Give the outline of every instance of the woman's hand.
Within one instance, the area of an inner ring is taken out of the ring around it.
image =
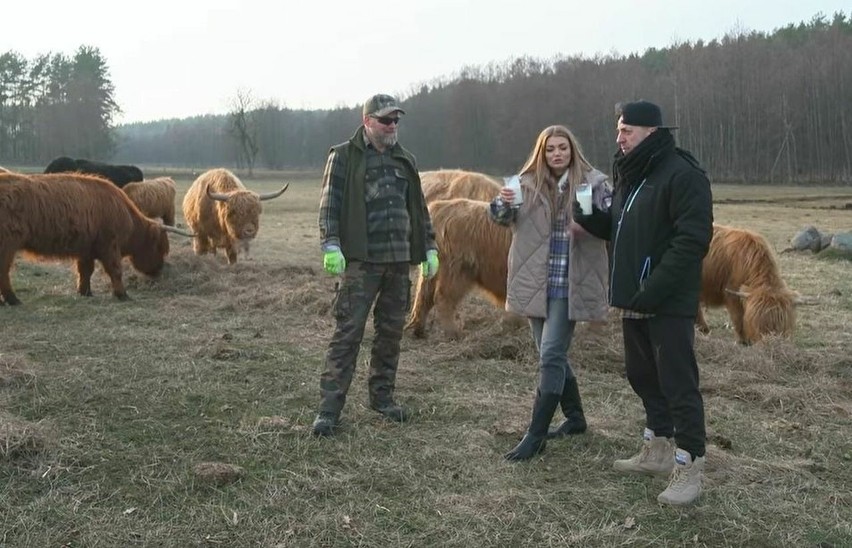
[[[514,203],[515,198],[515,194],[514,190],[506,187],[502,187],[500,191],[500,197],[502,201],[505,205],[510,206]]]

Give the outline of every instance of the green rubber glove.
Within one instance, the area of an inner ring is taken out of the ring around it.
[[[439,267],[438,250],[431,249],[426,252],[426,261],[421,262],[421,273],[424,278],[429,279],[435,276]]]
[[[346,262],[344,256],[339,248],[334,247],[323,253],[323,267],[326,272],[332,275],[339,275],[343,273],[346,267]]]

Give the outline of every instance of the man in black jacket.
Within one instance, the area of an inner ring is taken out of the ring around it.
[[[575,202],[575,220],[594,235],[612,240],[612,262],[610,284],[610,305],[622,309],[626,372],[630,384],[643,403],[646,415],[643,449],[635,456],[614,462],[614,469],[623,472],[670,476],[669,486],[657,497],[660,503],[681,505],[691,503],[700,495],[705,457],[705,426],[703,402],[699,389],[699,375],[694,350],[694,319],[698,309],[701,278],[701,265],[712,237],[712,198],[708,178],[692,155],[676,147],[670,126],[663,126],[660,107],[647,101],[637,101],[621,105],[617,127],[618,150],[613,166],[614,192],[612,206],[607,212],[596,209],[586,216]]]

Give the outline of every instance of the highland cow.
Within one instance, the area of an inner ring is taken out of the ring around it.
[[[738,342],[742,344],[752,344],[771,334],[791,336],[795,323],[795,305],[800,302],[800,294],[789,289],[781,276],[778,264],[770,245],[764,237],[749,230],[714,224],[713,237],[702,265],[702,288],[700,298],[701,304],[708,307],[726,307],[735,331]],[[700,305],[695,322],[701,332],[708,333],[709,329]]]
[[[477,287],[496,305],[503,309],[506,300],[508,261],[508,253],[512,238],[511,229],[494,223],[489,217],[489,203],[465,198],[433,201],[429,208],[436,235],[436,243],[441,255],[441,266],[433,279],[418,278],[415,296],[407,328],[417,337],[425,336],[426,322],[430,310],[435,306],[438,323],[449,337],[456,338],[461,334],[456,321],[456,311],[460,303],[473,287]]]
[[[127,184],[122,189],[145,216],[154,219],[162,219],[164,225],[175,226],[175,204],[176,188],[175,181],[169,177],[160,177]]]
[[[128,255],[135,269],[149,276],[156,276],[161,270],[169,250],[167,231],[185,233],[146,218],[122,191],[103,179],[79,174],[32,175],[2,174],[0,178],[0,294],[8,305],[21,304],[11,287],[10,273],[16,253],[22,251],[31,256],[76,260],[77,290],[80,295],[91,296],[91,278],[96,260],[100,262],[112,283],[113,294],[122,301],[128,298],[122,279],[122,258]]]
[[[499,194],[502,184],[486,175],[476,172],[460,170],[439,170],[420,173],[422,187],[427,204],[437,200],[447,200],[455,198],[465,198],[489,202]]]
[[[219,168],[204,172],[193,182],[183,201],[183,214],[188,225],[196,235],[192,245],[196,254],[216,253],[216,248],[224,248],[229,265],[236,263],[239,249],[248,252],[250,243],[257,235],[259,228],[259,220],[262,210],[261,202],[278,197],[286,191],[290,184],[285,184],[280,190],[265,194],[260,194],[247,190],[239,179],[227,169]]]

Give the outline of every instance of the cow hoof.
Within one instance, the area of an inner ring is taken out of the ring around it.
[[[23,303],[15,296],[5,297],[5,303],[11,306],[15,306],[20,305]]]
[[[132,299],[125,293],[121,293],[123,294],[117,294],[115,295],[118,300],[123,301],[129,301]]]

